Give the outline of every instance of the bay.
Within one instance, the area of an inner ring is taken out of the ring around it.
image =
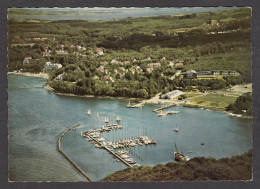
[[[90,142],[80,136],[80,132],[90,129],[99,128],[104,124],[105,117],[109,117],[110,123],[114,123],[117,115],[121,116],[123,129],[100,134],[108,141],[127,139],[134,139],[138,136],[146,135],[157,141],[156,145],[129,147],[130,156],[141,165],[155,165],[174,161],[173,153],[175,149],[174,141],[180,150],[191,158],[199,156],[219,158],[242,154],[252,148],[252,120],[232,117],[224,113],[179,106],[170,109],[179,111],[179,114],[159,117],[151,110],[161,105],[147,105],[139,109],[126,109],[127,100],[113,99],[77,97],[58,95],[43,88],[34,88],[45,84],[46,79],[13,75],[8,75],[8,124],[9,134],[8,138],[9,144],[9,179],[13,181],[67,181],[74,182],[87,180],[57,151],[57,140],[64,131],[75,124],[81,124],[76,130],[69,131],[63,138],[61,145],[63,150],[79,167],[85,171],[90,178],[96,181],[115,171],[126,168],[124,164],[115,160],[107,151],[95,148]],[[176,125],[179,129],[178,134],[172,130]],[[89,108],[92,112],[91,116],[85,115]],[[206,145],[201,145],[202,141]]]

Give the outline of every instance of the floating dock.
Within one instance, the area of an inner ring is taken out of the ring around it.
[[[122,156],[124,155],[117,152],[114,152],[113,149],[116,149],[128,147],[134,147],[138,145],[142,146],[143,144],[147,145],[152,144],[156,144],[156,141],[151,139],[150,140],[148,136],[141,136],[137,137],[136,141],[130,140],[126,140],[115,142],[105,142],[105,138],[100,136],[100,133],[105,132],[109,132],[110,130],[117,129],[121,129],[124,127],[116,124],[112,124],[114,125],[106,126],[102,126],[101,129],[94,129],[88,130],[82,133],[82,131],[80,136],[88,138],[85,140],[89,141],[93,141],[91,143],[97,148],[102,148],[108,151],[115,158],[117,158],[117,161],[120,161],[127,165],[127,166],[132,167],[140,166],[140,164],[136,163],[136,161],[129,157]]]
[[[164,106],[160,108],[154,109],[153,112],[158,112],[162,110],[170,108],[176,106],[176,104],[171,104]]]
[[[142,108],[144,105],[144,103],[140,103],[132,105],[128,105],[125,107],[130,108]]]
[[[125,164],[130,167],[132,167],[132,165],[131,165],[123,159],[109,148],[105,146],[100,142],[93,137],[87,133],[85,133],[86,135],[98,144],[103,148],[105,149],[110,153],[121,161]]]

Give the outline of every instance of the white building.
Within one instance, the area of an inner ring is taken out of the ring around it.
[[[183,92],[179,90],[176,90],[169,92],[161,96],[161,99],[171,99],[175,98],[180,95],[184,93]]]
[[[62,65],[58,63],[56,63],[46,62],[44,68],[46,70],[50,70],[62,68]]]

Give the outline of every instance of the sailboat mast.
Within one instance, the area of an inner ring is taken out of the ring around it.
[[[178,151],[178,149],[176,143],[174,142],[177,153]]]

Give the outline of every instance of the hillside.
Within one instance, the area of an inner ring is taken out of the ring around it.
[[[47,71],[51,75],[48,84],[58,92],[86,95],[99,95],[144,98],[151,98],[163,90],[165,92],[180,88],[184,90],[189,90],[194,87],[202,91],[209,90],[215,90],[227,87],[231,84],[240,84],[244,82],[251,82],[251,9],[247,8],[235,9],[236,10],[206,12],[180,15],[171,15],[131,18],[108,21],[60,20],[54,21],[35,21],[9,20],[9,41],[8,52],[9,60],[8,67],[9,71],[19,70],[33,72]],[[204,71],[221,70],[235,70],[236,74],[225,77],[217,77],[200,80],[177,77],[173,80],[170,79],[179,71],[184,72],[188,70]],[[62,67],[50,70],[46,70],[44,66],[47,62],[60,63]],[[23,63],[25,57],[29,57],[31,61],[27,65]]]
[[[105,177],[102,181],[170,181],[187,180],[191,181],[202,180],[212,180],[216,181],[225,180],[248,180],[252,179],[252,149],[250,151],[244,154],[238,156],[234,156],[230,158],[223,158],[218,160],[211,158],[198,157],[194,158],[187,162],[178,163],[174,162],[171,162],[164,165],[157,165],[153,167],[147,166],[143,166],[136,168],[129,168],[122,170],[116,172]]]

